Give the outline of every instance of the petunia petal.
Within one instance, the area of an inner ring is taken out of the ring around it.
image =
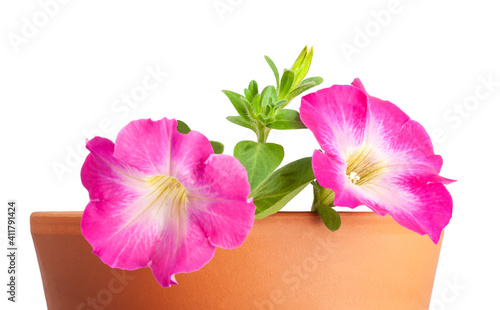
[[[394,219],[403,226],[420,234],[428,234],[435,244],[439,239],[442,230],[448,223],[451,217],[452,209],[452,201],[451,196],[442,183],[423,183],[417,180],[411,175],[401,175],[396,179],[380,181],[376,183],[363,186],[358,186],[354,185],[346,186],[345,191],[351,195],[357,197],[362,203],[370,208],[377,213],[383,215],[389,212]],[[340,201],[335,204],[342,206],[344,202]]]
[[[196,165],[206,160],[213,150],[208,139],[198,132],[192,131],[188,134],[182,134],[177,131],[177,121],[174,119],[169,120],[165,118],[158,121],[142,119],[131,122],[120,131],[117,137],[114,156],[126,163],[135,167],[149,175],[167,175],[176,177],[180,180],[189,175],[192,169],[196,169]]]
[[[365,140],[381,146],[391,141],[391,139],[399,133],[401,129],[410,119],[399,107],[388,101],[384,101],[369,95],[368,105],[369,109]]]
[[[337,150],[346,157],[349,151],[349,148],[356,147],[362,144],[366,125],[367,105],[367,96],[360,90],[352,86],[334,85],[332,87],[320,90],[305,96],[302,99],[300,110],[300,117],[304,124],[312,131],[323,150],[327,152],[333,150]]]
[[[186,273],[198,270],[210,261],[214,254],[216,248],[209,241],[202,230],[198,225],[191,225],[187,223],[173,223],[158,238],[163,241],[158,243],[156,248],[151,257],[151,262],[150,267],[156,279],[162,287],[168,287],[177,283],[174,276],[178,273]]]
[[[360,80],[359,78],[355,78],[351,84],[352,85],[358,88],[364,92],[366,94],[367,94],[366,90],[364,86]]]
[[[119,268],[129,270],[133,270],[148,266],[150,261],[150,256],[155,247],[164,228],[162,224],[153,220],[153,218],[146,214],[141,214],[139,210],[133,211],[127,210],[130,206],[138,203],[102,201],[91,202],[87,206],[82,217],[82,233],[92,246],[96,255],[100,257],[103,262],[114,268]]]
[[[318,182],[322,187],[329,188],[335,192],[335,200],[338,200],[342,194],[347,181],[346,176],[346,163],[341,156],[334,152],[325,154],[318,150],[314,150],[312,158],[312,168]]]
[[[212,155],[196,174],[199,178],[192,188],[188,188],[188,210],[189,222],[200,227],[212,245],[227,249],[235,248],[242,244],[253,225],[255,211],[255,207],[251,201],[246,201],[251,191],[245,168],[234,157],[225,155]]]
[[[398,134],[404,124],[410,120],[409,116],[406,114],[398,107],[392,103],[369,95],[360,80],[356,78],[352,83],[354,87],[358,88],[366,94],[368,98],[368,109],[366,127],[364,140],[372,144],[383,145],[389,141],[393,137]]]
[[[144,195],[143,173],[113,157],[114,146],[112,142],[106,139],[97,137],[87,142],[87,147],[91,152],[83,165],[81,173],[84,186],[88,189],[91,201],[87,206],[83,214],[81,223],[82,233],[92,246],[95,253],[106,263],[111,266],[130,270],[146,266],[149,259],[149,248],[156,242],[155,235],[147,230],[155,228],[147,225],[145,230],[132,223],[137,215],[141,212],[141,207],[138,203]]]
[[[415,164],[426,165],[432,168],[436,174],[440,172],[442,164],[442,159],[440,155],[435,155],[430,137],[425,130],[422,125],[415,121],[411,120],[406,122],[397,135],[394,136],[387,148],[391,152],[394,154],[394,158],[398,158],[398,163],[403,164]]]
[[[96,137],[86,143],[87,147],[91,153],[90,153],[81,169],[81,177],[84,187],[89,191],[90,199],[111,200],[137,197],[138,193],[136,192],[135,188],[142,185],[142,180],[145,175],[140,171],[113,157],[114,147],[114,143],[106,138]]]
[[[408,181],[400,184],[413,194],[413,197],[419,197],[408,201],[407,207],[400,207],[390,211],[392,217],[400,224],[420,234],[428,234],[431,239],[434,243],[438,242],[442,231],[449,222],[452,215],[452,198],[450,194],[443,184],[439,183],[430,183],[426,184],[417,182]]]
[[[359,79],[355,79],[351,84],[363,91],[368,97],[368,115],[367,126],[364,139],[369,143],[373,144],[392,153],[391,156],[400,158],[399,164],[409,164],[428,165],[434,169],[435,173],[439,173],[442,165],[442,158],[434,153],[431,139],[422,125],[413,120],[398,107],[390,102],[368,95],[363,85]],[[443,182],[451,183],[453,180],[442,178]]]

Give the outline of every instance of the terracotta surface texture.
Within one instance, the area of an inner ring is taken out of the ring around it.
[[[47,303],[49,310],[126,309],[192,309],[271,310],[275,309],[354,310],[388,309],[421,310],[428,309],[441,243],[433,244],[428,236],[421,236],[400,226],[390,216],[382,217],[370,212],[341,212],[342,226],[338,231],[333,233],[326,229],[317,214],[306,212],[281,212],[262,220],[256,220],[254,227],[242,246],[233,250],[217,249],[214,258],[199,271],[187,274],[178,274],[176,278],[179,284],[170,288],[161,288],[155,280],[149,268],[132,271],[113,269],[101,262],[80,232],[81,212],[36,212],[31,215],[31,231],[37,255]]]

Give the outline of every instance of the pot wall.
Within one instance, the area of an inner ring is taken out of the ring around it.
[[[162,289],[155,280],[149,268],[132,271],[113,269],[101,262],[80,232],[81,212],[36,212],[31,215],[31,229],[49,310],[124,309],[235,309],[242,310],[301,309],[330,310],[403,309],[428,310],[441,243],[434,245],[427,236],[421,236],[400,226],[390,216],[382,217],[370,212],[341,212],[342,226],[335,234],[326,229],[317,215],[309,212],[281,212],[262,220],[256,220],[254,227],[242,246],[234,250],[217,249],[214,258],[199,271],[188,274],[178,274],[176,278],[179,285]]]

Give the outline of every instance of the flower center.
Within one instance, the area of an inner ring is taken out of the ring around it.
[[[159,217],[163,219],[166,217],[173,218],[179,218],[185,215],[187,199],[187,194],[185,189],[182,185],[176,178],[164,175],[156,175],[158,176],[147,177],[145,180],[150,191],[148,195],[149,202],[148,207],[148,211],[152,213],[155,218]]]
[[[380,153],[375,150],[370,146],[365,145],[348,154],[347,159],[347,164],[346,175],[348,179],[352,184],[361,185],[366,184],[384,172],[387,165],[383,157]]]
[[[350,181],[354,184],[356,184],[356,182],[360,180],[360,176],[358,176],[356,172],[354,172],[354,171],[350,173],[349,176],[348,175]]]

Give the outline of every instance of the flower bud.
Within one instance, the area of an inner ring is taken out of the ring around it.
[[[293,89],[300,84],[300,83],[308,73],[311,63],[313,55],[313,47],[310,47],[306,46],[301,52],[300,54],[293,65],[291,69],[295,73],[295,77],[294,82],[291,88],[292,89]]]

